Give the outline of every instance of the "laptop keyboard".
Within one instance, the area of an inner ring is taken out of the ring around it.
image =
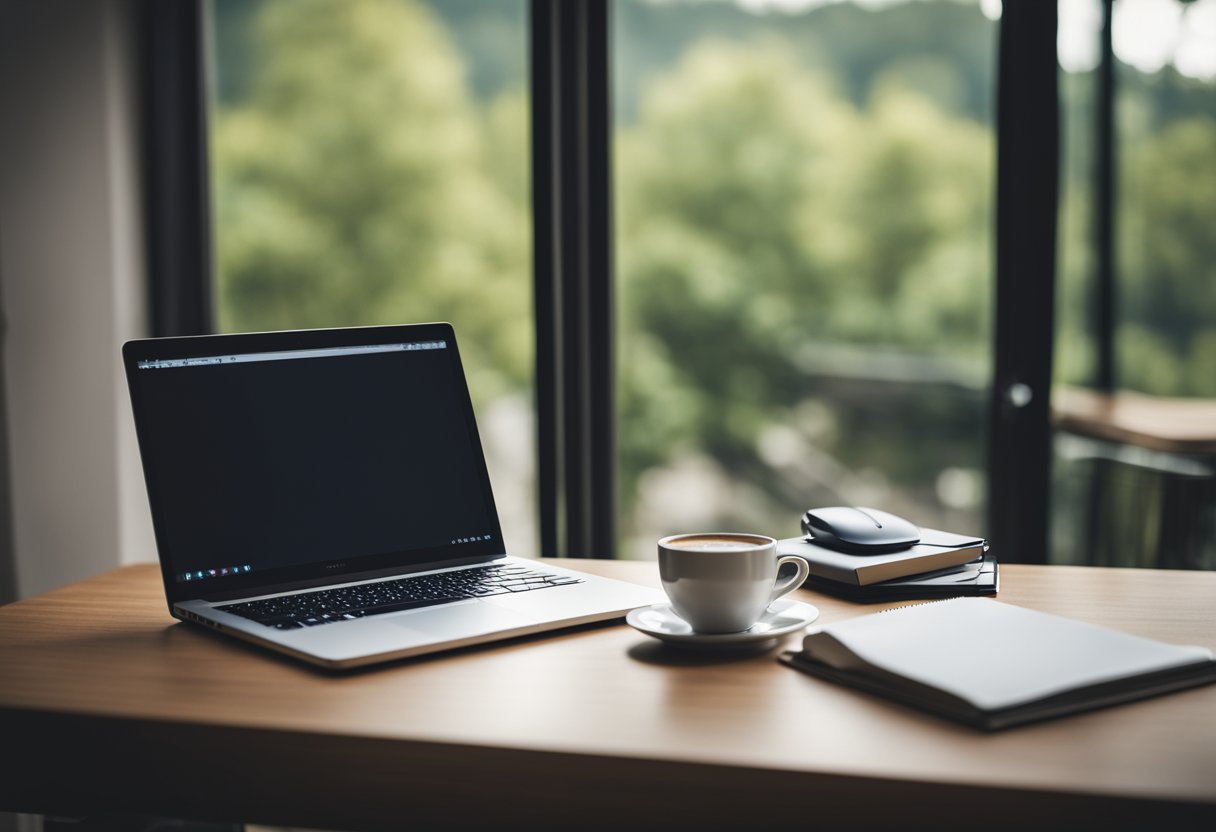
[[[519,564],[474,568],[296,594],[219,606],[218,609],[279,629],[296,629],[368,616],[448,603],[459,600],[528,591],[583,582],[579,578],[549,574]]]

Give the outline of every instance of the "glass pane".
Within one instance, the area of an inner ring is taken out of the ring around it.
[[[1094,325],[1095,219],[1093,208],[1096,170],[1097,68],[1100,60],[1101,0],[1061,0],[1058,7],[1059,19],[1057,49],[1060,68],[1061,130],[1060,206],[1058,232],[1056,331],[1054,381],[1073,385],[1091,383],[1096,371],[1097,352],[1094,339]]]
[[[997,3],[935,2],[834,3],[746,0],[714,2],[619,0],[614,7],[619,346],[622,557],[649,558],[656,538],[675,531],[732,530],[796,536],[801,513],[814,505],[857,504],[886,509],[925,526],[983,535],[986,406],[990,367],[994,142],[992,121]]]
[[[1216,234],[1211,233],[1216,210],[1216,32],[1216,0],[1184,4],[1175,0],[1119,0],[1115,5],[1113,36],[1116,64],[1116,136],[1118,160],[1116,210],[1118,307],[1116,362],[1119,386],[1148,393],[1172,396],[1216,396]]]
[[[1059,0],[1057,50],[1060,69],[1061,135],[1060,203],[1058,233],[1053,405],[1058,409],[1066,387],[1082,387],[1093,383],[1097,373],[1098,350],[1095,329],[1096,218],[1094,209],[1097,169],[1098,68],[1100,59],[1103,13],[1101,0]],[[1089,561],[1086,515],[1087,495],[1099,464],[1093,444],[1062,430],[1054,435],[1050,514],[1050,562],[1081,564]]]
[[[1120,403],[1142,409],[1162,431],[1156,439],[1115,442],[1102,439],[1101,416],[1056,432],[1052,509],[1052,562],[1216,569],[1216,461],[1210,453],[1183,452],[1165,436],[1194,434],[1205,417],[1196,415],[1216,398],[1216,237],[1210,232],[1216,199],[1216,0],[1120,0],[1114,3],[1114,286],[1114,379]],[[1061,221],[1055,405],[1058,411],[1074,413],[1088,401],[1096,377],[1097,329],[1094,321],[1096,136],[1096,76],[1102,20],[1102,0],[1061,0],[1059,36],[1065,146]]]
[[[535,553],[531,292],[526,3],[465,0],[215,0],[210,4],[213,66],[211,141],[219,328],[225,332],[447,320],[455,326],[462,350],[508,547],[519,554]]]

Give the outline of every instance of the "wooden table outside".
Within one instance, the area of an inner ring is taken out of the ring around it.
[[[1216,685],[988,735],[778,665],[775,651],[745,656],[676,651],[618,622],[341,674],[328,674],[169,618],[155,566],[131,566],[0,609],[0,734],[5,748],[0,810],[75,815],[127,812],[332,829],[479,828],[645,829],[864,828],[1098,828],[1216,828]],[[1000,599],[1162,640],[1216,647],[1216,573],[1004,565]],[[564,566],[657,585],[654,563],[562,560]],[[822,624],[878,609],[803,591],[795,595],[820,607]]]

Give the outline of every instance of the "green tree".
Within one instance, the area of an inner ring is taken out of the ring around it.
[[[428,7],[410,0],[273,0],[262,5],[255,21],[253,70],[247,97],[218,113],[214,135],[220,323],[228,331],[449,320],[455,324],[470,368],[479,376],[473,387],[482,400],[522,386],[530,371],[528,227],[518,182],[492,170],[505,160],[526,171],[526,149],[515,123],[523,122],[520,95],[506,96],[487,113],[477,108],[467,88],[463,63]]]
[[[760,39],[748,42],[702,41],[670,73],[654,80],[641,102],[637,122],[621,131],[618,153],[620,268],[622,283],[622,471],[627,503],[643,471],[694,452],[707,454],[740,479],[756,483],[787,512],[802,499],[756,451],[771,426],[797,423],[799,408],[819,395],[808,378],[806,361],[832,342],[888,347],[934,355],[967,354],[975,368],[984,366],[988,339],[991,133],[984,125],[945,113],[931,99],[892,76],[877,80],[867,108],[861,110],[836,89],[825,74],[803,68],[780,42]],[[941,444],[888,433],[860,455],[897,474],[921,481],[941,467]],[[909,416],[910,430],[940,436],[952,415],[931,411]],[[840,413],[839,443],[857,436],[845,413]],[[733,521],[748,523],[743,506]]]
[[[1129,148],[1120,214],[1122,246],[1119,267],[1119,297],[1122,310],[1118,357],[1122,384],[1145,392],[1168,395],[1216,396],[1216,376],[1212,348],[1216,341],[1216,238],[1211,229],[1216,206],[1216,118],[1192,117],[1174,120]]]
[[[982,385],[989,365],[993,138],[988,124],[992,25],[972,6],[928,1],[877,12],[841,4],[794,16],[753,15],[729,3],[622,3],[617,10],[618,41],[616,180],[622,511],[631,518],[645,473],[695,458],[710,460],[748,490],[721,518],[724,525],[786,529],[807,498],[805,482],[790,473],[804,459],[846,458],[840,477],[879,471],[915,499],[915,512],[935,506],[938,472],[982,466]],[[248,49],[238,62],[249,74],[226,85],[214,135],[221,323],[230,331],[451,319],[460,335],[474,395],[482,403],[525,388],[532,364],[527,100],[520,77],[503,75],[508,48],[486,49],[514,12],[500,10],[488,24],[470,1],[448,0],[441,8],[454,36],[427,4],[413,0],[260,0]],[[1182,122],[1172,110],[1129,145],[1124,347],[1127,378],[1143,389],[1211,395],[1216,357],[1215,249],[1205,223],[1216,211],[1211,171],[1216,134],[1211,118]],[[1078,373],[1086,358],[1077,311],[1085,281],[1068,280],[1063,288],[1069,350],[1062,372]],[[1084,194],[1074,188],[1067,234],[1082,236]],[[467,65],[452,43],[480,44]],[[1070,254],[1066,267],[1075,277],[1089,266]],[[881,392],[862,377],[886,374]]]

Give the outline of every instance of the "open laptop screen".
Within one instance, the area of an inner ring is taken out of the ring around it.
[[[143,461],[166,582],[192,595],[272,581],[341,574],[363,568],[427,562],[502,551],[499,528],[462,371],[449,329],[400,327],[337,331],[332,340],[354,342],[300,345],[300,333],[175,339],[172,349],[164,342],[133,342],[127,364]]]

